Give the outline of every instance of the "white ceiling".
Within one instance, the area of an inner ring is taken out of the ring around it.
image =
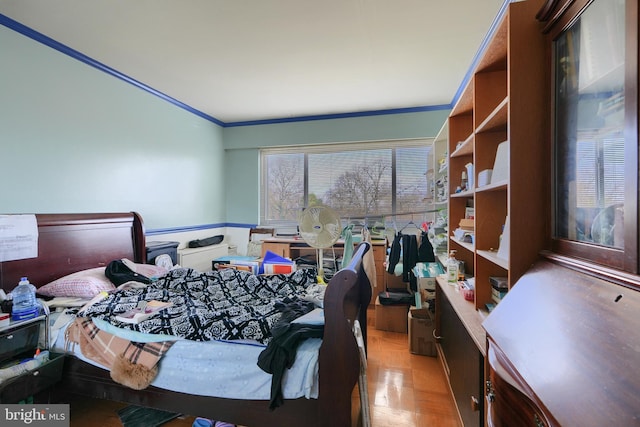
[[[110,0],[0,0],[1,14],[188,106],[224,123],[449,105],[453,100],[505,0]]]

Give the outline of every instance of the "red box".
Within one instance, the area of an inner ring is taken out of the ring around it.
[[[470,301],[474,301],[475,297],[475,294],[474,289],[465,282],[459,281],[461,282],[458,282],[459,289],[465,300]]]

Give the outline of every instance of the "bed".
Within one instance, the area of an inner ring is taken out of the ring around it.
[[[320,426],[352,426],[358,414],[357,399],[351,398],[360,373],[360,354],[352,326],[358,321],[366,344],[366,310],[371,298],[371,288],[362,259],[370,248],[369,243],[362,243],[358,247],[349,266],[336,273],[330,281],[324,296],[324,333],[318,353],[318,397],[287,399],[281,406],[271,410],[266,400],[243,400],[205,396],[168,390],[153,386],[140,390],[135,390],[117,383],[110,378],[108,371],[73,356],[65,357],[63,380],[49,393],[51,401],[66,402],[73,393],[197,416],[221,420],[246,426],[280,426],[297,425]],[[140,215],[133,213],[82,214],[37,214],[39,237],[37,258],[0,262],[0,286],[7,292],[13,289],[21,276],[26,274],[37,287],[74,272],[106,265],[113,260],[126,258],[142,264],[146,257],[144,226]]]

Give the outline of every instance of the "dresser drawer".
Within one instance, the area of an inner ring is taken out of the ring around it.
[[[386,261],[386,257],[387,253],[386,251],[387,247],[386,245],[387,244],[383,245],[375,244],[377,245],[372,245],[373,250],[373,254],[375,262],[378,263],[378,262],[383,263]]]
[[[9,329],[0,333],[0,362],[6,361],[19,356],[25,357],[25,352],[27,357],[31,357],[38,346],[41,322],[35,322],[27,325],[21,325],[15,329]]]
[[[36,369],[5,381],[0,384],[0,403],[16,403],[28,397],[36,394],[51,386],[60,380],[62,375],[64,360],[64,354],[56,353],[51,353],[49,361]]]

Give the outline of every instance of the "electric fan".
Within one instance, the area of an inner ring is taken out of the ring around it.
[[[323,258],[323,249],[331,247],[340,237],[342,230],[340,218],[336,211],[329,207],[324,205],[316,205],[305,209],[302,213],[299,220],[299,227],[300,235],[305,242],[310,246],[318,250],[318,277],[320,281],[324,281]]]

